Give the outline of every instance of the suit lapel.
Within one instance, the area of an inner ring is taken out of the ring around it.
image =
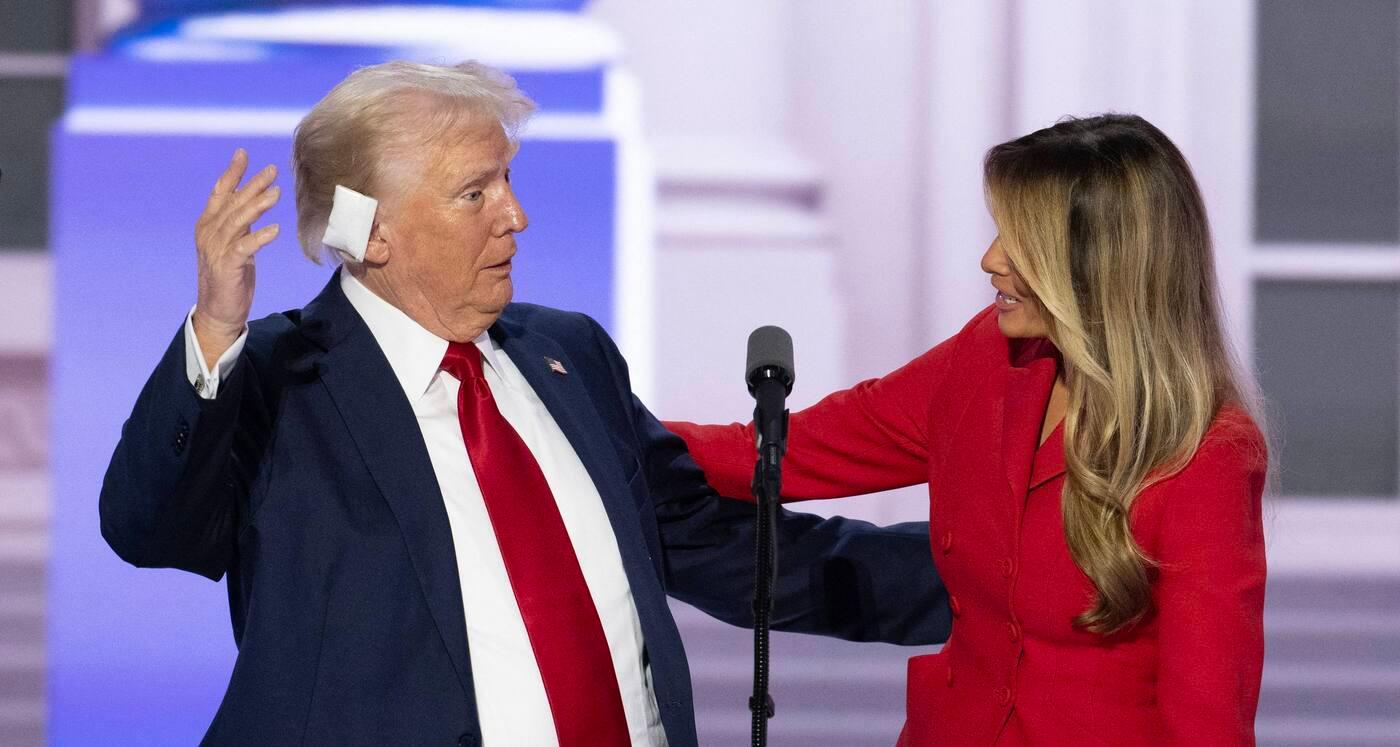
[[[1002,453],[1009,487],[1014,498],[1024,499],[1029,489],[1033,463],[1035,459],[1046,408],[1057,370],[1057,358],[1043,349],[1050,347],[1048,342],[1023,344],[1013,340],[1009,352],[1012,359],[1009,369],[1004,400],[1002,434]]]
[[[474,713],[475,703],[467,646],[463,604],[454,546],[445,505],[415,416],[387,360],[369,330],[340,289],[338,272],[326,289],[305,310],[302,333],[326,352],[314,364],[374,481],[397,519],[422,592]]]
[[[503,319],[493,327],[492,334],[541,400],[583,463],[601,498],[617,541],[627,576],[635,597],[639,597],[648,585],[643,569],[652,569],[639,523],[635,500],[623,481],[624,468],[587,389],[585,379],[590,372],[575,365],[566,352],[552,339],[518,324]],[[558,361],[569,372],[562,375],[550,369],[550,361]]]
[[[1056,427],[1040,448],[1036,451],[1030,477],[1028,491],[1032,491],[1066,472],[1064,456],[1063,425]]]
[[[687,741],[683,735],[695,733],[689,670],[684,655],[684,649],[671,614],[661,580],[660,557],[651,557],[643,530],[636,497],[625,480],[624,465],[609,430],[589,393],[594,387],[606,387],[610,394],[615,383],[608,372],[576,364],[555,340],[509,319],[510,311],[492,328],[492,334],[541,400],[584,465],[600,497],[613,530],[650,659],[655,692],[663,723],[674,742]],[[561,375],[551,370],[550,360],[559,362],[569,373]]]

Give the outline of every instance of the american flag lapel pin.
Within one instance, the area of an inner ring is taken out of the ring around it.
[[[568,372],[560,361],[549,357],[544,357],[550,371],[560,375],[566,375]]]

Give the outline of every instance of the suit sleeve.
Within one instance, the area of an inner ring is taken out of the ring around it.
[[[786,501],[843,497],[876,492],[926,482],[929,478],[929,414],[949,373],[960,341],[980,319],[980,315],[962,334],[949,339],[890,374],[829,395],[816,404],[790,415],[788,449],[783,461],[783,497]],[[755,458],[754,424],[702,425],[685,422],[666,422],[667,427],[682,437],[709,480],[721,494],[748,497]]]
[[[1266,567],[1260,508],[1267,461],[1259,433],[1250,425],[1246,437],[1207,438],[1190,465],[1176,478],[1162,505],[1156,556],[1159,575],[1154,592],[1160,630],[1158,694],[1167,744],[1252,745],[1263,658],[1263,609]]]
[[[261,386],[245,351],[214,399],[201,399],[187,379],[186,338],[182,327],[145,385],[126,423],[103,480],[99,503],[102,536],[122,559],[136,566],[177,568],[217,580],[233,565],[241,508],[245,504],[253,469],[266,439],[269,420],[260,400]]]
[[[772,627],[777,630],[825,635],[860,641],[878,641],[908,645],[931,644],[946,640],[952,627],[946,592],[932,564],[927,522],[912,522],[885,527],[839,517],[829,519],[780,509],[777,521],[778,574]],[[630,391],[624,362],[601,330],[596,328],[630,412],[663,549],[664,582],[669,594],[733,625],[752,627],[753,610],[755,516],[752,504],[720,497],[691,458],[682,439],[665,429]]]

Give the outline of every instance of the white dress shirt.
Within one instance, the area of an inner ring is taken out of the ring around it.
[[[458,380],[438,368],[448,345],[342,270],[340,286],[377,341],[415,412],[446,507],[457,559],[481,735],[486,747],[556,745],[557,738],[542,679],[464,441],[457,415]],[[643,642],[640,623],[613,530],[595,485],[564,434],[513,362],[485,332],[474,341],[484,355],[483,373],[500,411],[530,449],[551,489],[604,629],[633,745],[656,747],[667,745],[648,668],[643,663]],[[246,331],[212,368],[205,365],[192,326],[192,312],[186,323],[187,375],[201,397],[213,398],[232,370],[246,340]]]

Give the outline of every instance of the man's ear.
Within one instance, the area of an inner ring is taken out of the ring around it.
[[[387,262],[391,254],[392,244],[392,228],[382,221],[376,220],[371,230],[365,253],[364,262],[370,264],[381,265]]]

